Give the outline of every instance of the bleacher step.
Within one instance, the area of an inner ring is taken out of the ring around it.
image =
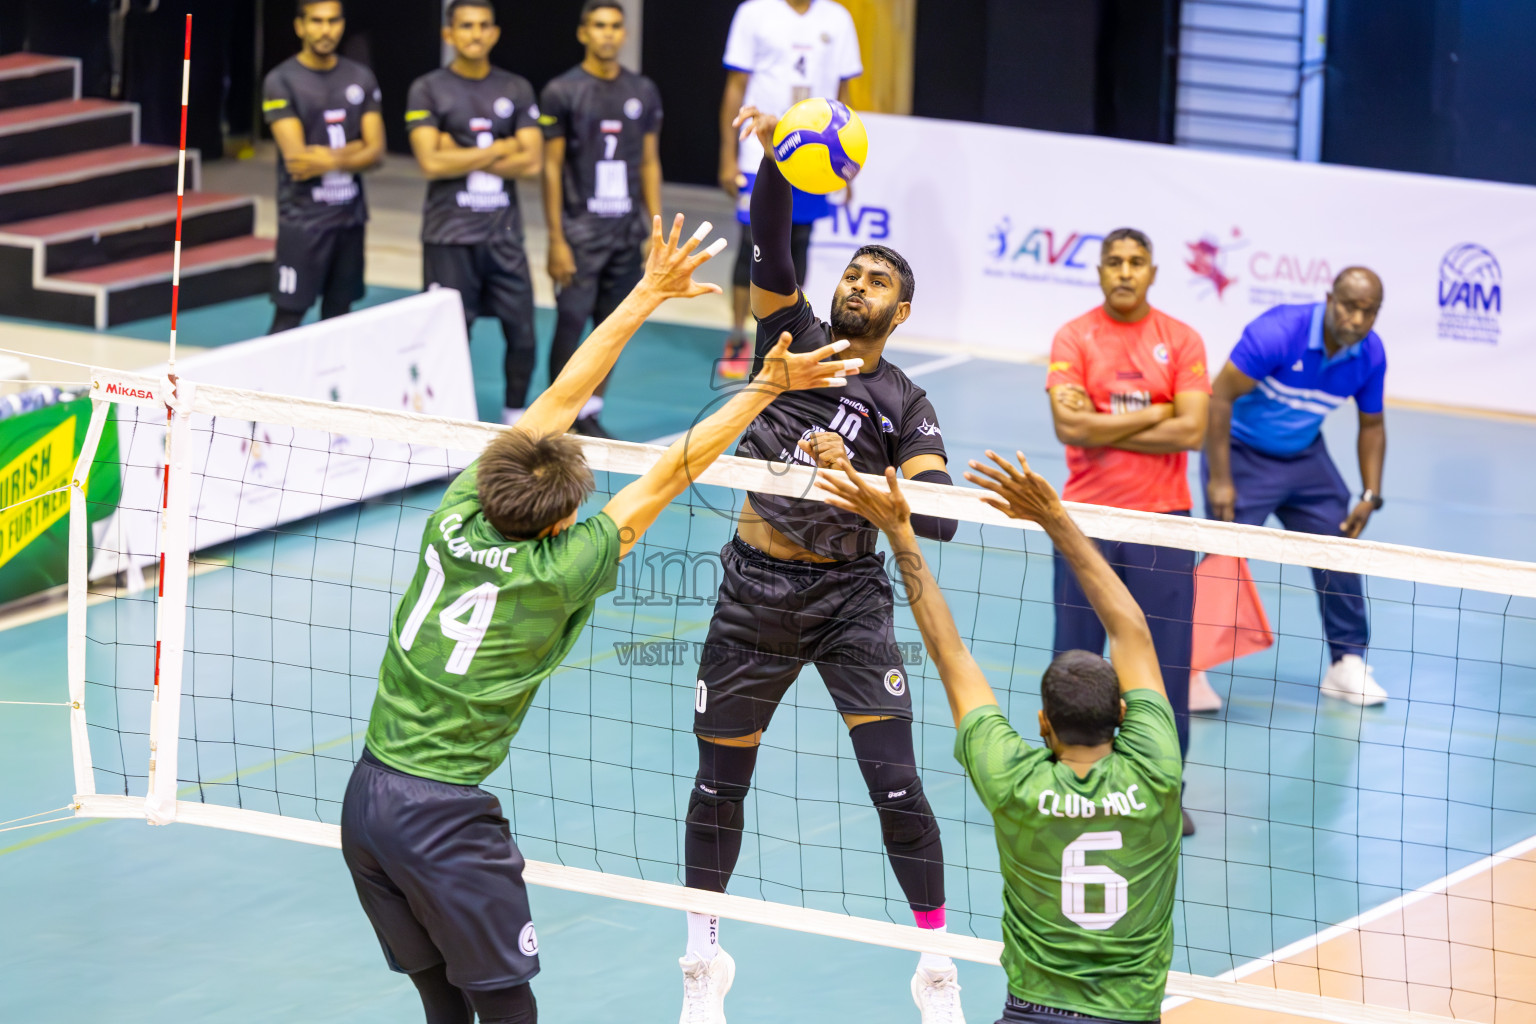
[[[138,107],[133,104],[86,98],[59,100],[44,103],[0,109],[0,166],[45,159],[103,147],[132,144],[138,142]]]

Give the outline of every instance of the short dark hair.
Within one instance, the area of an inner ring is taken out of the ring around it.
[[[1126,227],[1122,227],[1109,232],[1103,239],[1101,245],[1101,260],[1113,243],[1123,240],[1130,240],[1141,246],[1147,253],[1150,258],[1153,253],[1152,243],[1147,234],[1137,229]]]
[[[492,0],[451,0],[447,7],[445,14],[445,22],[451,25],[458,10],[464,7],[475,7],[490,10],[493,22],[496,17],[496,10]]]
[[[1119,724],[1121,694],[1117,675],[1112,665],[1099,655],[1083,650],[1068,650],[1056,656],[1041,677],[1041,690],[1043,709],[1058,739],[1067,745],[1094,745],[1112,740]]]
[[[910,302],[915,292],[915,278],[911,267],[901,255],[888,247],[874,244],[861,246],[853,255],[850,262],[862,256],[868,256],[885,263],[894,270],[900,281],[899,301]]]
[[[518,429],[508,429],[492,440],[480,457],[476,477],[477,492],[485,519],[508,539],[531,539],[572,514],[594,489],[594,480],[578,441],[568,434],[533,435]]]
[[[625,9],[618,0],[586,0],[582,8],[580,16],[580,24],[584,25],[589,15],[597,10],[606,9],[612,9],[617,11],[622,19],[626,17]]]
[[[318,3],[327,2],[337,2],[342,8],[343,18],[345,15],[345,6],[343,0],[296,0],[296,12],[295,17],[303,19],[307,14],[308,8]]]

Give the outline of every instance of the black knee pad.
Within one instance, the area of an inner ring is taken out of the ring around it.
[[[880,817],[883,834],[889,847],[896,851],[909,850],[929,842],[939,830],[916,770],[911,723],[905,720],[887,719],[859,725],[851,731],[850,736],[873,803]]]
[[[938,826],[922,788],[921,782],[914,772],[908,780],[898,780],[896,788],[871,790],[871,798],[880,818],[883,835],[890,849],[898,851],[923,846],[938,830]]]
[[[745,819],[743,805],[749,789],[748,785],[722,784],[715,780],[708,782],[696,779],[691,793],[686,816],[687,825],[742,831]]]

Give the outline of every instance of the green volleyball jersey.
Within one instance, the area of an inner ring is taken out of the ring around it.
[[[548,538],[509,542],[481,514],[474,463],[453,482],[425,527],[417,570],[394,615],[366,738],[368,749],[385,764],[411,774],[452,784],[479,785],[501,764],[541,682],[560,664],[585,626],[597,597],[615,589],[620,552],[618,529],[603,512]]]
[[[1121,1020],[1158,1021],[1173,949],[1173,907],[1181,838],[1181,756],[1171,707],[1165,698],[1147,689],[1124,694],[1127,710],[1112,751],[1081,778],[1044,748],[1028,746],[995,704],[974,709],[961,721],[955,753],[966,769],[982,802],[994,817],[1004,885],[1003,962],[1014,997],[1076,1013]]]

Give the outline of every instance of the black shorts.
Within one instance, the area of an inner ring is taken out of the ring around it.
[[[361,226],[324,231],[311,231],[299,225],[279,221],[273,272],[272,300],[277,309],[297,313],[305,312],[323,295],[335,302],[349,305],[363,298],[365,291],[365,228]]]
[[[468,322],[472,324],[480,316],[491,316],[506,322],[520,323],[525,320],[531,332],[534,305],[532,284],[525,250],[520,238],[511,232],[499,232],[487,241],[471,245],[424,244],[423,249],[423,267],[425,288],[452,288],[460,293]]]
[[[912,700],[893,629],[893,589],[885,571],[883,554],[873,553],[845,562],[811,563],[775,559],[734,537],[721,551],[723,577],[703,654],[696,700],[695,732],[702,736],[724,738],[747,736],[767,727],[777,706],[806,663],[815,663],[840,714],[875,715],[912,720]]]
[[[1151,1022],[1128,1022],[1110,1018],[1102,1018],[1047,1006],[1019,999],[1010,993],[1007,998],[1003,1015],[995,1024],[1070,1024],[1075,1021],[1079,1024],[1151,1024]]]
[[[471,991],[509,988],[529,981],[539,970],[538,947],[523,876],[524,859],[513,842],[497,798],[477,787],[444,783],[401,772],[385,765],[365,750],[350,779],[344,799],[341,824],[342,851],[363,906],[391,968],[409,975],[444,963],[450,983]]]
[[[808,251],[814,224],[793,224],[791,240],[791,255],[797,281],[802,287],[806,280],[808,261]],[[747,287],[750,283],[750,271],[753,260],[754,242],[749,224],[741,224],[741,236],[733,276],[733,283],[738,287]]]

